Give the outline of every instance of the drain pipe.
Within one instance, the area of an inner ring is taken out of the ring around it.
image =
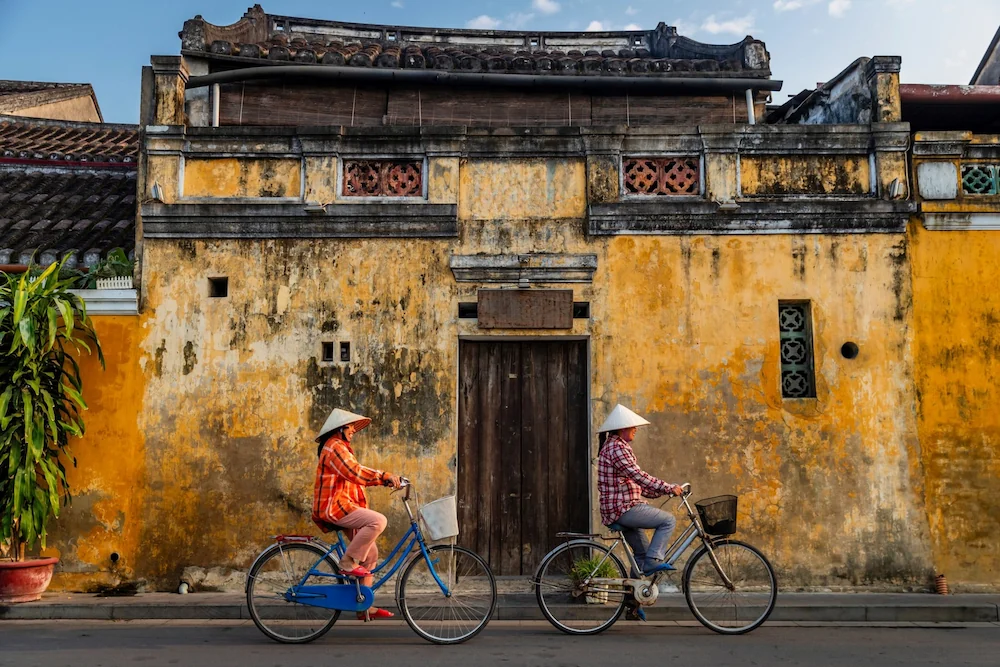
[[[746,89],[745,93],[746,97],[748,124],[755,125],[756,123],[754,105],[754,91],[751,89]]]
[[[220,119],[220,84],[214,83],[212,86],[212,127],[219,127]]]

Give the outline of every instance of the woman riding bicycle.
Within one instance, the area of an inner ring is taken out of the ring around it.
[[[335,408],[325,422],[316,441],[319,445],[317,451],[319,459],[314,486],[313,520],[325,533],[340,529],[347,533],[351,541],[340,563],[341,572],[346,575],[361,578],[363,586],[371,586],[373,582],[372,570],[377,563],[378,553],[375,541],[387,526],[386,516],[369,509],[364,486],[385,485],[398,489],[401,485],[400,477],[391,473],[366,467],[358,463],[350,443],[354,434],[368,426],[372,419]],[[373,607],[366,612],[358,613],[359,619],[390,618],[394,615],[386,610]]]
[[[656,498],[666,494],[679,495],[683,492],[680,486],[665,482],[643,471],[639,466],[631,446],[637,427],[650,424],[645,419],[619,404],[614,409],[598,431],[601,443],[598,459],[598,485],[602,523],[608,526],[617,523],[632,550],[638,566],[647,575],[674,568],[663,560],[671,534],[676,524],[674,516],[645,502],[642,498]],[[652,541],[647,540],[645,529],[655,529]]]

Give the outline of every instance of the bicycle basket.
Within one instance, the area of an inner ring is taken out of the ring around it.
[[[420,507],[419,514],[425,527],[427,535],[431,540],[441,540],[456,537],[459,533],[456,496],[450,495],[426,504]]]
[[[731,495],[723,495],[697,501],[695,505],[698,511],[704,528],[707,533],[714,535],[730,535],[736,533],[737,507],[737,496]]]

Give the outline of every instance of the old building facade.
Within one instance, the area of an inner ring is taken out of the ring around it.
[[[117,539],[87,528],[86,506],[66,520],[60,551],[88,551],[94,579],[109,574],[101,562],[112,548],[122,556],[119,572],[170,589],[188,566],[239,572],[274,533],[314,530],[308,520],[315,451],[311,437],[333,405],[365,413],[375,421],[356,441],[362,461],[414,478],[423,499],[458,493],[464,543],[482,553],[502,576],[529,574],[561,530],[597,528],[594,429],[618,401],[652,421],[635,444],[644,468],[673,481],[691,480],[700,497],[732,491],[741,495],[740,532],[771,556],[786,586],[924,585],[938,566],[936,523],[925,482],[927,411],[919,406],[920,320],[907,227],[918,208],[910,196],[909,127],[902,122],[897,58],[864,61],[855,81],[868,95],[868,115],[835,124],[760,123],[769,91],[776,90],[764,44],[750,38],[730,47],[698,44],[662,25],[653,31],[579,34],[417,29],[307,20],[266,14],[257,6],[231,26],[214,26],[197,17],[184,25],[181,56],[155,57],[147,74],[138,245],[142,269],[134,388],[114,416],[91,417],[137,425],[127,453],[138,465],[115,472],[115,485],[92,485],[95,500],[128,508]],[[374,505],[390,516],[389,536],[403,529],[403,512],[385,493],[373,491]]]

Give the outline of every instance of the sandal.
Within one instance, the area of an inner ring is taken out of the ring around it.
[[[377,608],[373,610],[367,610],[363,612],[358,612],[357,615],[358,620],[361,620],[366,622],[377,619],[384,619],[393,618],[395,614],[385,609]]]
[[[372,574],[369,570],[360,565],[356,565],[353,570],[347,570],[341,569],[340,571],[343,576],[351,577],[362,578],[369,576]]]

